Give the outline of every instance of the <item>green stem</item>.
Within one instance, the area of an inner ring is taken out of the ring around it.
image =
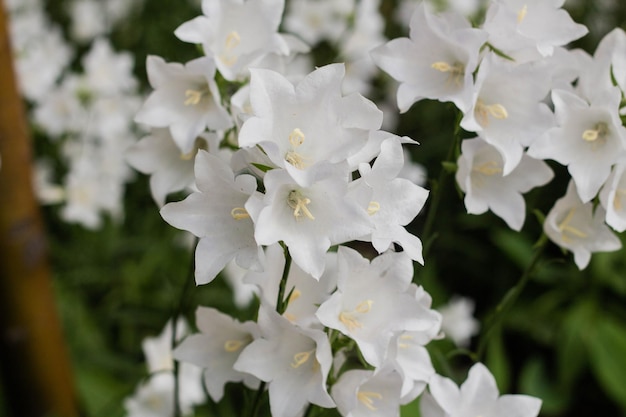
[[[434,241],[438,236],[432,232],[434,225],[435,217],[439,214],[438,211],[443,195],[444,186],[450,176],[450,172],[442,166],[437,180],[432,184],[431,199],[423,230],[421,234],[421,238],[424,243],[423,252],[423,256],[425,259]],[[455,162],[455,154],[460,142],[460,132],[461,134],[460,121],[463,114],[458,110],[454,129],[453,138],[448,149],[445,162]]]
[[[171,328],[172,330],[170,343],[172,352],[176,346],[177,322],[183,309],[185,301],[192,285],[195,281],[195,250],[193,250],[188,270],[186,281],[184,285],[183,290],[178,300],[178,304],[171,318],[172,322]],[[174,360],[173,362],[174,384],[174,417],[181,417],[182,413],[180,405],[179,394],[180,387],[179,384],[178,370],[179,366],[178,362]],[[195,238],[193,247],[195,248],[198,243],[198,238]]]
[[[548,240],[546,236],[542,235],[537,244],[532,258],[519,279],[517,284],[508,291],[497,306],[495,310],[487,320],[484,327],[477,351],[476,356],[479,359],[483,358],[489,339],[498,329],[501,325],[508,312],[522,292],[532,276],[540,260]]]

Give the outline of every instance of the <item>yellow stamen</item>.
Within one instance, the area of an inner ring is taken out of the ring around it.
[[[293,214],[296,219],[299,220],[304,216],[310,220],[315,220],[315,218],[307,207],[311,202],[310,198],[305,197],[297,190],[292,190],[288,196],[287,202],[288,206],[294,210]]]
[[[185,92],[186,101],[185,99],[184,104],[186,106],[190,106],[199,104],[202,100],[203,97],[209,93],[208,90],[199,90],[187,89]]]
[[[527,14],[528,8],[526,4],[519,10],[519,11],[517,15],[517,23],[520,24],[525,18]]]
[[[231,216],[236,220],[240,220],[251,217],[250,216],[248,212],[247,212],[245,208],[240,207],[236,207],[231,210]]]
[[[502,173],[503,171],[499,164],[494,161],[490,161],[474,167],[473,166],[472,171],[477,172],[489,176]]]
[[[371,201],[368,206],[367,211],[367,212],[370,216],[376,214],[380,209],[380,203],[379,203],[375,201]]]
[[[571,236],[568,236],[568,234],[573,236],[575,238],[585,238],[589,235],[569,224],[573,217],[575,213],[575,208],[572,208],[568,213],[564,219],[558,225],[558,229],[561,233],[561,237],[564,242],[568,243],[573,240]]]
[[[414,338],[414,336],[408,334],[404,334],[399,337],[399,341],[406,340],[413,340]],[[401,342],[399,342],[398,345],[399,348],[404,349],[410,347],[410,344]]]
[[[374,400],[382,400],[383,398],[382,394],[376,392],[358,391],[357,396],[358,400],[364,404],[369,410],[374,411],[378,409],[374,405]]]
[[[241,349],[241,348],[244,344],[244,342],[239,340],[229,340],[224,343],[224,350],[228,352],[235,352]]]
[[[588,142],[595,142],[599,140],[604,140],[608,133],[608,127],[606,123],[600,122],[592,129],[585,130],[582,134],[582,139]]]
[[[289,297],[288,304],[289,304],[294,301],[301,297],[302,293],[298,289],[294,289],[291,293],[291,296]]]
[[[241,41],[241,38],[237,31],[231,31],[227,36],[225,42],[225,47],[228,51],[229,50],[233,49],[239,45]]]
[[[362,328],[362,323],[354,316],[357,314],[364,314],[368,313],[371,309],[373,302],[372,300],[365,300],[357,305],[353,311],[344,311],[339,314],[339,320],[347,327],[349,331],[353,331],[358,328]]]
[[[441,72],[450,73],[448,80],[452,80],[458,86],[460,85],[464,75],[465,71],[464,65],[458,62],[452,65],[444,61],[438,61],[431,64],[431,68]]]
[[[508,119],[508,112],[505,107],[501,104],[496,104],[486,105],[483,101],[479,99],[476,104],[475,109],[475,115],[479,122],[481,126],[485,127],[489,127],[489,115],[499,120]]]
[[[295,148],[300,146],[304,143],[305,137],[305,136],[301,129],[297,128],[295,128],[290,134],[288,139],[291,145]]]
[[[293,368],[297,368],[299,367],[308,361],[311,355],[314,351],[315,350],[313,350],[309,351],[296,353],[293,357],[293,360],[290,365]]]

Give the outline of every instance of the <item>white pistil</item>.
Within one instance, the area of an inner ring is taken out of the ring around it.
[[[251,217],[250,216],[248,212],[247,212],[245,208],[240,207],[236,207],[231,210],[231,216],[236,220],[240,220]]]
[[[301,129],[295,127],[289,135],[288,140],[292,147],[292,149],[288,150],[285,155],[285,160],[289,163],[295,167],[299,169],[304,169],[306,166],[304,159],[295,149],[303,145],[305,140],[305,136]]]
[[[508,119],[508,112],[505,107],[501,104],[494,104],[486,105],[483,101],[479,99],[476,104],[475,109],[475,115],[479,122],[481,126],[485,127],[489,127],[489,115],[499,120]]]
[[[229,50],[233,49],[239,45],[241,41],[241,37],[237,31],[232,31],[226,36],[225,43],[225,49]]]
[[[528,6],[526,4],[518,11],[517,18],[517,23],[520,24],[525,18],[527,14],[528,10]]]
[[[315,220],[315,218],[307,207],[312,201],[308,198],[303,196],[300,191],[296,190],[291,190],[288,196],[287,202],[288,206],[294,210],[293,214],[296,220],[300,220],[303,216],[311,220]]]
[[[358,400],[366,406],[369,410],[374,411],[378,409],[374,405],[374,400],[382,400],[383,398],[382,394],[376,392],[358,391],[357,396]]]
[[[376,214],[380,209],[381,208],[380,203],[379,203],[376,201],[371,201],[368,206],[367,211],[367,212],[370,216]]]
[[[201,102],[203,98],[209,94],[209,91],[206,89],[201,90],[187,89],[185,92],[185,96],[186,98],[184,102],[184,106],[193,106],[197,105]]]
[[[575,239],[572,238],[585,238],[589,235],[569,224],[571,221],[575,213],[575,209],[573,207],[565,217],[558,225],[558,229],[561,233],[561,238],[564,242],[568,243]]]
[[[448,80],[452,80],[455,84],[455,85],[460,86],[463,77],[465,72],[465,68],[463,64],[457,62],[452,65],[444,61],[438,61],[431,64],[431,68],[444,73],[449,73],[449,77]]]
[[[412,340],[415,338],[411,335],[405,334],[399,337],[399,341],[406,340]],[[404,349],[405,349],[411,346],[410,345],[409,343],[399,342],[398,345],[399,348]]]
[[[353,331],[358,328],[362,328],[362,324],[355,316],[358,314],[364,314],[368,313],[371,309],[374,300],[365,300],[357,305],[353,311],[342,311],[339,315],[339,320],[347,327],[349,331]]]
[[[608,127],[606,123],[600,122],[592,129],[585,130],[582,134],[582,139],[588,142],[595,142],[599,140],[601,141],[605,140],[605,139],[608,134]]]
[[[290,365],[293,368],[298,368],[309,360],[310,356],[315,351],[313,350],[310,351],[294,353],[293,360]]]

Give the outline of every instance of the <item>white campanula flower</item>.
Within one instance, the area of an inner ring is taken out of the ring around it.
[[[544,232],[557,245],[573,252],[575,262],[579,269],[584,269],[589,263],[592,252],[614,251],[621,249],[621,242],[604,222],[605,216],[605,210],[599,206],[594,211],[592,202],[583,202],[577,193],[575,183],[571,180],[565,196],[558,200],[548,214],[544,223]]]
[[[503,175],[508,175],[519,163],[522,157],[524,147],[530,144],[553,125],[553,117],[547,105],[542,102],[549,92],[551,77],[546,67],[523,64],[515,65],[491,54],[482,61],[476,77],[476,84],[471,108],[465,113],[460,125],[466,130],[478,133],[480,137],[499,151],[504,162]]]
[[[196,325],[201,332],[189,336],[174,350],[173,355],[177,360],[203,368],[204,383],[210,396],[214,401],[219,402],[224,396],[224,387],[227,382],[242,382],[251,389],[255,389],[258,385],[259,381],[251,375],[234,370],[233,366],[243,349],[261,335],[257,324],[251,321],[247,321],[242,323],[212,308],[200,307],[196,310]]]
[[[202,45],[205,54],[215,60],[218,71],[229,81],[246,78],[248,74],[248,70],[254,63],[268,54],[273,53],[288,55],[290,51],[287,41],[277,31],[280,24],[284,6],[284,0],[203,0],[202,5],[203,16],[199,16],[183,24],[175,30],[175,35],[183,41]]]
[[[557,126],[550,129],[530,146],[528,154],[534,158],[552,159],[567,167],[575,183],[579,195],[583,202],[587,202],[594,198],[610,174],[613,165],[626,154],[626,129],[622,126],[618,110],[622,92],[616,87],[595,94],[590,103],[573,93],[560,90],[553,91],[552,98],[554,103]]]
[[[253,176],[245,174],[235,177],[228,164],[216,156],[200,150],[196,157],[194,169],[198,191],[191,194],[184,201],[166,204],[161,210],[162,217],[173,226],[190,232],[200,238],[196,251],[196,261],[195,278],[198,285],[211,282],[230,260],[235,259],[239,265],[245,268],[260,268],[260,257],[264,254],[254,239],[254,226],[249,214],[244,207],[250,195],[256,191],[257,182]]]
[[[454,13],[435,15],[427,11],[424,4],[420,4],[413,14],[410,27],[410,38],[397,38],[373,50],[372,56],[376,64],[400,83],[397,94],[397,103],[401,112],[407,111],[412,104],[424,98],[434,99],[442,101],[452,101],[461,111],[466,111],[471,105],[473,81],[472,74],[477,67],[480,47],[486,42],[487,34],[481,30],[472,28],[470,23],[463,17]]]
[[[345,71],[344,66],[339,63],[322,67],[312,72],[295,86],[281,75],[269,70],[252,70],[250,89],[250,102],[255,116],[249,118],[244,122],[239,135],[239,145],[243,147],[261,146],[275,165],[286,169],[297,182],[303,186],[310,185],[312,169],[317,165],[341,163],[358,151],[367,143],[370,131],[379,129],[382,123],[382,112],[370,101],[358,94],[352,94],[344,97],[341,93],[341,84]]]
[[[491,1],[483,27],[489,34],[489,42],[493,45],[507,54],[516,58],[532,56],[532,52],[539,53],[538,58],[552,55],[555,46],[563,46],[587,34],[588,30],[584,25],[575,23],[567,12],[561,8],[566,0],[498,0]]]
[[[494,377],[482,363],[476,363],[469,371],[466,381],[459,388],[452,380],[435,374],[429,383],[429,391],[423,395],[420,404],[420,409],[422,417],[499,417],[504,416],[527,417],[536,417],[539,413],[541,406],[541,399],[525,395],[500,395]]]
[[[165,128],[153,128],[151,133],[130,147],[126,152],[126,159],[129,164],[139,171],[150,176],[150,188],[153,199],[159,206],[163,206],[168,193],[184,190],[194,184],[194,162],[196,154],[181,154],[180,150],[174,141],[169,130]],[[195,149],[205,149],[215,153],[219,139],[214,133],[205,133],[197,138]]]
[[[288,31],[297,35],[310,45],[315,45],[324,39],[333,43],[337,42],[347,29],[349,15],[353,12],[355,0],[318,0],[314,1],[302,0],[294,0],[289,2],[289,6],[284,21],[285,27]]]
[[[455,296],[450,299],[448,303],[436,309],[442,314],[442,330],[448,338],[452,339],[457,346],[468,348],[472,337],[478,333],[480,325],[479,321],[473,317],[475,307],[475,303],[472,299],[465,297]]]
[[[264,304],[261,304],[258,319],[261,335],[243,350],[234,366],[236,370],[253,374],[261,380],[269,383],[269,398],[272,417],[288,417],[300,415],[309,403],[327,408],[336,406],[327,391],[326,382],[332,363],[332,355],[329,341],[326,334],[320,330],[302,328],[293,324]]]
[[[399,373],[389,369],[385,369],[376,372],[368,370],[350,370],[344,373],[332,387],[332,396],[341,415],[345,417],[400,417],[400,392],[402,383]]]
[[[90,41],[99,36],[105,35],[110,30],[110,26],[106,19],[106,15],[104,12],[103,2],[99,2],[95,0],[75,0],[70,3],[69,12],[71,20],[70,32],[73,39],[81,43],[85,43]]]
[[[422,249],[421,241],[415,236],[409,233],[405,228],[417,215],[424,205],[428,195],[428,191],[408,180],[398,176],[404,164],[404,159],[402,147],[398,138],[391,137],[382,143],[380,153],[372,166],[366,163],[360,164],[359,171],[361,178],[353,183],[351,194],[365,206],[374,225],[374,229],[369,237],[375,249],[380,253],[389,249],[394,242],[400,244],[407,255],[412,259],[423,264]]]
[[[290,294],[283,316],[291,322],[303,327],[322,327],[315,315],[320,304],[330,297],[331,293],[335,290],[337,279],[337,252],[326,252],[326,267],[321,277],[317,279],[305,272],[295,263],[291,265],[285,287],[285,297]],[[266,248],[264,267],[263,272],[249,271],[245,278],[245,282],[255,284],[260,288],[264,303],[270,307],[275,308],[281,279],[285,265],[284,251],[279,244],[273,244]]]
[[[215,130],[222,130],[231,127],[233,123],[225,109],[221,105],[219,93],[214,79],[215,73],[215,62],[210,58],[204,57],[193,60],[184,65],[177,63],[166,63],[162,58],[150,55],[147,59],[147,69],[150,85],[155,89],[150,95],[136,116],[135,121],[153,127],[169,127],[174,140],[184,154],[192,152],[197,136],[206,129]]]
[[[535,187],[547,184],[554,176],[553,172],[545,162],[534,159],[524,154],[519,163],[508,175],[503,176],[504,162],[502,157],[496,148],[479,138],[475,138],[462,141],[462,152],[458,160],[458,169],[456,173],[456,181],[465,194],[464,203],[469,214],[481,214],[489,210],[504,220],[511,229],[519,231],[523,225],[526,213],[526,205],[522,195]]]
[[[626,228],[626,164],[622,161],[614,167],[611,174],[607,180],[600,194],[600,201],[606,212],[606,223],[618,232],[623,232]]]
[[[338,287],[336,292],[320,306],[317,315],[319,319],[325,326],[338,330],[355,341],[367,362],[374,366],[380,366],[384,361],[392,337],[403,331],[424,331],[430,329],[440,319],[439,314],[422,305],[410,292],[410,285],[413,275],[412,261],[405,253],[387,252],[375,258],[371,262],[352,249],[340,247],[338,251]]]
[[[104,38],[100,38],[95,40],[87,54],[83,57],[82,62],[85,72],[85,82],[88,89],[96,94],[101,95],[109,96],[132,91],[136,88],[137,82],[132,72],[134,63],[132,56],[129,52],[116,53],[113,49],[108,39]]]
[[[331,246],[353,240],[371,232],[371,222],[365,209],[347,196],[348,178],[348,170],[344,164],[322,165],[316,168],[311,168],[311,184],[306,187],[300,186],[285,170],[275,169],[268,172],[264,178],[266,192],[261,202],[251,199],[245,207],[255,220],[255,238],[259,245],[269,245],[282,241],[286,244],[295,263],[304,271],[319,279],[325,270],[326,253]]]

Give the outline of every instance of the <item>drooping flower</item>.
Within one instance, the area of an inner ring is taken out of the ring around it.
[[[360,370],[350,370],[344,373],[332,387],[332,395],[342,416],[347,417],[400,417],[400,393],[402,382],[398,373],[388,368],[380,371]]]
[[[618,232],[623,232],[626,228],[626,164],[622,162],[616,165],[606,182],[600,194],[600,201],[606,212],[606,223]]]

